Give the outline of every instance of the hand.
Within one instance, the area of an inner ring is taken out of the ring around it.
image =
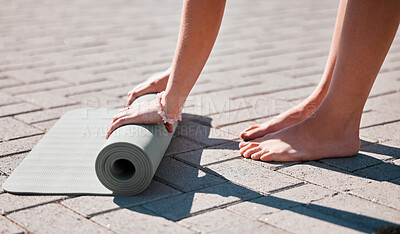
[[[134,105],[129,108],[122,109],[120,112],[115,115],[105,138],[108,139],[114,130],[123,125],[130,124],[146,124],[159,123],[163,122],[160,116],[157,111],[158,107],[157,100],[155,99],[153,100],[140,102]],[[168,132],[173,132],[173,124],[165,123],[164,124]]]
[[[161,92],[161,91],[166,90],[165,89],[167,85],[170,72],[170,68],[163,72],[154,74],[149,78],[145,81],[139,84],[131,90],[128,94],[128,98],[125,107],[126,107],[130,106],[135,99],[145,94]]]

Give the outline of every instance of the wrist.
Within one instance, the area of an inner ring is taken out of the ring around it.
[[[165,111],[166,116],[169,118],[173,118],[180,114],[182,110],[183,102],[184,104],[184,99],[179,96],[180,95],[173,94],[167,91],[164,91],[162,94],[160,101],[164,111]]]

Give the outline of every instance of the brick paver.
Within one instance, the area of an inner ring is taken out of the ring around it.
[[[286,233],[332,232],[339,233],[372,232],[378,227],[390,224],[400,224],[400,110],[397,106],[400,102],[400,36],[396,37],[364,109],[361,125],[362,150],[355,158],[329,159],[306,163],[267,163],[242,159],[238,151],[239,133],[246,127],[266,121],[300,102],[311,93],[321,77],[327,56],[336,15],[337,1],[292,0],[288,1],[244,1],[234,0],[228,2],[220,34],[209,60],[185,104],[184,118],[171,143],[151,185],[144,193],[134,197],[13,195],[0,190],[0,233],[36,232],[41,233],[68,232],[128,233],[155,232],[190,233]],[[178,33],[182,1],[75,1],[0,1],[0,173],[0,185],[4,181],[50,128],[66,111],[82,107],[123,107],[129,90],[154,73],[163,71],[171,65]]]

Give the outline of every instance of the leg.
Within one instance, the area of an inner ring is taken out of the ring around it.
[[[326,97],[316,111],[314,118],[308,118],[297,124],[277,132],[240,145],[241,152],[244,156],[265,161],[294,161],[313,160],[332,157],[344,157],[356,154],[360,148],[359,133],[359,126],[363,108],[376,77],[397,31],[400,19],[400,0],[349,0],[346,11],[336,64],[332,78],[332,82]]]
[[[242,132],[240,137],[245,140],[252,140],[273,132],[275,132],[298,123],[302,121],[311,115],[321,103],[325,97],[330,85],[332,76],[336,61],[342,27],[346,8],[347,0],[341,0],[339,6],[336,20],[335,27],[328,58],[322,78],[320,82],[312,94],[300,104],[277,116],[271,120],[259,125],[250,126]]]

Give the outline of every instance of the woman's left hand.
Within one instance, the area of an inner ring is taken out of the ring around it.
[[[157,111],[158,106],[156,98],[155,100],[139,102],[139,103],[133,105],[129,108],[125,108],[115,115],[105,138],[108,139],[114,130],[123,125],[130,124],[146,124],[159,123],[163,122],[160,116]],[[166,128],[169,132],[173,132],[173,124],[164,123]]]

